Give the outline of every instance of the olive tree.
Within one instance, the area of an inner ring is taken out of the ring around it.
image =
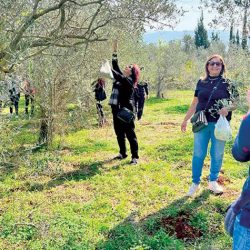
[[[250,30],[250,23],[248,19],[248,17],[250,13],[250,0],[220,0],[222,1],[214,0],[201,0],[202,3],[205,7],[210,9],[210,11],[215,10],[216,14],[213,20],[212,21],[212,25],[222,25],[227,28],[233,25],[238,25],[239,23],[242,30],[242,40],[241,44],[243,49],[247,49],[247,31]]]
[[[62,82],[75,89],[87,89],[91,78],[95,77],[93,73],[99,66],[97,62],[105,53],[105,42],[124,33],[124,36],[139,37],[145,26],[164,25],[172,26],[177,21],[179,17],[183,12],[177,8],[174,0],[139,0],[137,1],[125,0],[56,0],[52,1],[44,0],[0,0],[1,17],[0,28],[0,71],[7,73],[17,69],[20,71],[26,71],[19,69],[27,65],[27,60],[33,65],[40,65],[40,70],[33,71],[32,77],[37,84],[41,84],[39,93],[41,102],[40,105],[42,111],[40,136],[41,134],[46,141],[53,130],[53,126],[47,124],[52,124],[54,120],[52,117],[53,113],[47,104],[56,103],[52,98],[60,98],[51,91],[51,98],[45,98],[44,87],[53,89],[53,84],[60,85],[63,79],[69,79]],[[76,85],[72,84],[81,76]],[[59,69],[62,67],[68,68],[64,71]],[[65,66],[66,61],[70,67]],[[97,50],[103,48],[103,52]],[[46,64],[42,59],[46,58]],[[46,67],[52,67],[49,71]],[[60,78],[56,77],[59,72]],[[50,118],[46,115],[50,114]],[[44,135],[43,131],[47,131]]]

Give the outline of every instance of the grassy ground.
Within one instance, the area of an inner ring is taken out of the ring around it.
[[[187,110],[192,98],[192,92],[186,91],[173,91],[168,94],[168,98],[163,100],[152,98],[147,102],[143,119],[136,127],[140,151],[140,163],[135,166],[128,165],[130,158],[122,161],[112,160],[118,151],[115,135],[111,126],[100,128],[87,129],[68,134],[61,143],[59,148],[56,141],[53,149],[48,151],[44,150],[34,153],[27,153],[12,159],[17,163],[11,166],[0,166],[0,249],[69,249],[144,250],[153,249],[157,250],[170,249],[230,249],[232,241],[225,233],[223,227],[224,212],[228,204],[238,196],[247,173],[246,165],[237,163],[232,157],[230,153],[232,142],[227,143],[221,181],[225,188],[223,196],[215,196],[207,190],[207,177],[209,173],[209,155],[206,160],[203,173],[202,189],[195,198],[186,198],[185,194],[190,184],[192,147],[193,143],[191,128],[184,134],[180,132],[180,124]],[[36,140],[35,129],[36,121],[21,119],[11,121],[12,125],[21,126],[22,132],[14,136],[11,145],[3,145],[0,147],[15,148],[26,147],[33,144]],[[231,125],[235,136],[240,122],[241,114],[235,114]],[[17,158],[22,156],[22,162]],[[106,112],[110,112],[107,107]]]

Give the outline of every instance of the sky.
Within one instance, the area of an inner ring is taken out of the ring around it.
[[[202,10],[198,9],[199,3],[201,1],[197,0],[179,0],[177,3],[178,6],[182,6],[184,10],[186,10],[188,11],[184,16],[180,18],[180,23],[175,26],[174,30],[180,31],[191,30],[195,30],[196,26],[197,28],[198,19],[199,19],[201,15],[201,11]],[[212,17],[212,14],[208,13],[204,8],[203,10],[204,20],[204,24],[207,30],[209,28],[208,24]]]

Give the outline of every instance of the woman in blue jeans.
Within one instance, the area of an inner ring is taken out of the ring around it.
[[[211,55],[205,63],[205,76],[197,82],[193,100],[189,109],[187,112],[181,127],[182,132],[186,132],[187,123],[194,113],[198,111],[205,110],[205,115],[209,125],[194,134],[194,146],[192,164],[192,184],[187,194],[189,196],[193,196],[200,186],[200,179],[205,158],[207,154],[209,141],[211,141],[210,155],[211,159],[210,167],[209,188],[214,193],[219,194],[224,191],[217,181],[222,164],[225,144],[225,141],[222,141],[215,138],[214,133],[215,125],[220,115],[225,116],[229,122],[231,119],[232,112],[235,108],[234,101],[238,94],[236,90],[229,80],[224,78],[226,67],[223,58],[219,55]],[[228,106],[224,104],[228,102]]]
[[[249,173],[248,177],[245,182],[241,195],[237,202],[234,206],[233,210],[237,215],[236,220],[234,225],[233,240],[233,250],[250,250],[250,165],[249,167]],[[234,143],[232,151],[234,157],[237,161],[244,162],[250,162],[250,91],[249,89],[247,97],[249,108],[248,114],[243,118],[239,131]]]

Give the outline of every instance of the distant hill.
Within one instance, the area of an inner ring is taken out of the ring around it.
[[[152,32],[148,32],[144,34],[143,38],[144,42],[149,43],[156,43],[160,40],[170,42],[168,41],[176,40],[180,40],[186,35],[192,35],[190,36],[194,37],[194,31],[154,31]],[[212,32],[218,33],[221,41],[226,44],[228,44],[229,38],[229,31],[224,31],[218,30],[214,31],[212,30],[208,30],[208,36],[210,41],[211,39]]]

